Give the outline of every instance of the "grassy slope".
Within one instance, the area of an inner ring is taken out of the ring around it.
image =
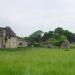
[[[5,51],[3,48],[3,52],[1,49],[0,54],[0,75],[75,75],[75,51],[74,49],[70,49],[70,51],[66,51],[61,49],[55,49],[39,48],[26,48],[24,49],[16,49],[16,51],[13,50],[15,49],[11,49],[11,50],[10,52],[7,48],[8,51]],[[18,50],[20,51],[17,51]]]

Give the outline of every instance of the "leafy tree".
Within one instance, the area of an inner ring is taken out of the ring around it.
[[[41,44],[45,42],[50,43],[54,45],[60,46],[62,42],[65,42],[63,41],[68,40],[70,42],[74,42],[75,40],[75,34],[74,34],[67,30],[63,30],[63,28],[59,27],[54,30],[56,31],[51,31],[43,33],[44,32],[40,30],[39,30],[33,33],[28,37],[27,37],[24,39],[28,41],[30,45],[34,45],[37,46],[35,45],[39,46],[40,44],[41,42]],[[43,37],[42,35],[43,34]]]
[[[54,32],[53,31],[49,31],[48,34],[48,38],[53,38],[54,36]]]
[[[57,38],[58,43],[59,47],[66,39],[67,41],[67,37],[63,35],[59,35]]]
[[[70,42],[71,44],[71,42],[75,42],[75,34],[71,34],[68,39]]]
[[[27,39],[29,43],[29,45],[32,45],[37,44],[37,45],[41,42],[42,38],[42,35],[43,31],[39,30],[35,32],[30,35]]]
[[[41,37],[43,32],[44,31],[39,30],[35,32],[30,35],[30,37],[36,37],[40,35]]]
[[[64,30],[64,34],[70,42],[70,39],[69,38],[71,37],[72,33],[70,31],[66,30]]]
[[[63,35],[64,31],[62,28],[59,27],[55,29],[55,35]]]
[[[53,44],[51,45],[59,46],[66,40],[68,39],[64,36],[62,35],[60,35],[56,38],[49,38],[48,40],[48,44]]]
[[[56,44],[58,41],[54,38],[49,38],[47,42],[49,44],[56,45]]]
[[[42,41],[46,41],[48,38],[48,34],[49,33],[45,32],[42,38]]]

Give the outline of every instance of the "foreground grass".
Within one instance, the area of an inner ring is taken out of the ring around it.
[[[75,75],[75,50],[73,49],[69,49],[69,51],[65,51],[64,49],[56,49],[40,48],[21,48],[17,49],[0,49],[0,75]]]

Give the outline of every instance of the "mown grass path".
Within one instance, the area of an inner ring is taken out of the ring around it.
[[[16,49],[0,49],[0,75],[75,75],[75,50],[73,49],[69,49],[69,51],[65,51],[64,49],[56,49],[40,48],[20,48]]]

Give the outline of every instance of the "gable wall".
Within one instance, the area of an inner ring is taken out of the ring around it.
[[[8,36],[6,44],[6,48],[17,48],[17,39],[18,38],[14,37],[9,38]]]
[[[4,29],[2,30],[1,28],[0,33],[0,48],[4,48],[5,44],[5,30]]]
[[[19,39],[18,38],[17,44],[18,42],[18,47],[27,47],[28,45],[28,44],[25,40]]]
[[[6,31],[4,28],[1,28],[0,31],[0,48],[13,48],[22,47],[26,47],[28,45],[26,41],[22,39],[18,39],[16,36],[12,37],[11,35],[9,39],[9,36],[6,35],[7,32]],[[19,44],[22,43],[22,45]],[[6,39],[7,39],[7,40],[6,41]]]

